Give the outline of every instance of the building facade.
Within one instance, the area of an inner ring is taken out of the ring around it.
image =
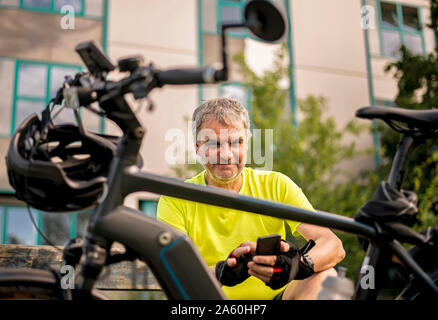
[[[81,41],[94,40],[115,64],[119,58],[131,55],[142,55],[146,63],[153,62],[156,67],[164,69],[179,66],[199,66],[220,61],[220,22],[242,20],[244,0],[0,0],[0,172],[0,243],[15,243],[38,244],[45,243],[31,225],[26,206],[13,198],[13,191],[8,183],[4,159],[10,138],[21,121],[30,113],[42,111],[65,77],[84,69],[74,47]],[[288,105],[298,126],[300,118],[296,101],[310,95],[321,95],[327,98],[331,114],[341,126],[351,120],[359,107],[377,104],[392,105],[397,92],[396,83],[390,74],[384,72],[384,66],[398,58],[397,50],[402,43],[415,53],[426,54],[434,51],[436,44],[433,32],[424,26],[430,21],[429,0],[383,1],[379,0],[273,0],[282,9],[288,24],[288,31],[282,40],[288,47],[288,62],[292,72],[287,85],[289,96]],[[164,175],[172,175],[172,164],[166,160],[166,153],[172,141],[168,134],[171,129],[181,130],[187,137],[180,147],[185,151],[190,149],[189,127],[187,123],[195,107],[205,100],[219,96],[233,96],[251,109],[251,93],[244,88],[238,66],[231,60],[235,54],[243,52],[249,65],[257,72],[269,69],[275,51],[281,44],[268,44],[257,41],[245,30],[238,29],[228,32],[228,53],[231,69],[229,82],[216,85],[165,87],[150,94],[156,108],[151,112],[139,107],[138,117],[147,130],[142,149],[145,170]],[[39,225],[55,243],[61,244],[73,236],[83,234],[92,210],[70,214],[54,214],[32,210]],[[126,205],[140,209],[150,216],[155,216],[157,194],[139,193],[126,198]],[[98,132],[119,133],[118,128],[110,122],[85,111],[81,115],[88,129]],[[366,147],[378,144],[378,135],[366,133],[360,139],[361,146]],[[373,158],[365,157],[354,164],[355,168],[379,164],[379,154]],[[58,121],[73,121],[73,115],[63,110]]]

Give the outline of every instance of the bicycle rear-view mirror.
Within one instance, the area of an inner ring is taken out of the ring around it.
[[[273,42],[281,39],[285,32],[286,24],[281,12],[271,1],[261,0],[254,0],[247,3],[244,10],[245,24],[252,34],[258,38],[265,41]]]
[[[245,27],[257,38],[264,41],[271,42],[275,42],[281,39],[285,33],[286,25],[282,12],[270,1],[264,0],[251,0],[245,5],[244,14],[245,19],[241,22],[225,23],[221,25],[221,42],[222,68],[221,70],[217,70],[214,77],[215,81],[226,81],[228,77],[227,54],[225,30]]]

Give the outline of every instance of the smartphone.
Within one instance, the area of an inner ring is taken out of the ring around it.
[[[115,69],[115,67],[111,62],[107,56],[95,45],[93,41],[85,41],[87,42],[82,42],[78,44],[75,48],[76,51],[80,56],[82,60],[87,67],[88,71],[92,74],[99,77],[104,73],[107,73]]]
[[[257,255],[275,255],[280,253],[281,234],[274,234],[272,235],[262,236],[257,239],[256,254]]]

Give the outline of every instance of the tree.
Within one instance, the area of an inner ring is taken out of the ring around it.
[[[414,55],[403,45],[400,49],[401,55],[400,60],[388,64],[385,68],[386,73],[393,72],[393,77],[397,81],[398,91],[395,102],[398,107],[412,109],[432,109],[438,107],[438,57],[436,51],[425,55]],[[426,143],[416,148],[412,154],[402,188],[417,192],[419,200],[419,225],[415,226],[416,229],[423,229],[425,225],[438,224],[438,180],[436,174],[438,170],[438,141],[436,137],[426,141]],[[389,169],[391,159],[395,152],[398,141],[400,135],[387,127],[379,126],[382,148],[382,155],[384,166]],[[431,0],[431,24],[426,26],[433,29],[436,35],[438,18],[438,5],[437,0]]]

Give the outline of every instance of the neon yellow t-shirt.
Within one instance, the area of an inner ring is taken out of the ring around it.
[[[162,195],[158,203],[157,214],[158,219],[165,222],[187,234],[197,246],[209,266],[214,266],[219,261],[226,259],[231,251],[247,240],[255,242],[259,236],[274,234],[281,234],[283,240],[286,236],[285,221],[287,222],[293,235],[299,235],[297,228],[300,223],[293,221],[255,214],[238,210],[219,207],[175,198]],[[314,209],[298,186],[287,176],[278,172],[257,170],[250,168],[242,169],[243,183],[239,194],[288,204],[310,210]],[[233,287],[222,286],[222,288],[229,299],[251,300],[256,299],[273,299],[283,288],[274,291],[259,279],[252,276],[240,284]],[[185,181],[198,184],[206,185],[204,174],[205,170],[196,176]]]

